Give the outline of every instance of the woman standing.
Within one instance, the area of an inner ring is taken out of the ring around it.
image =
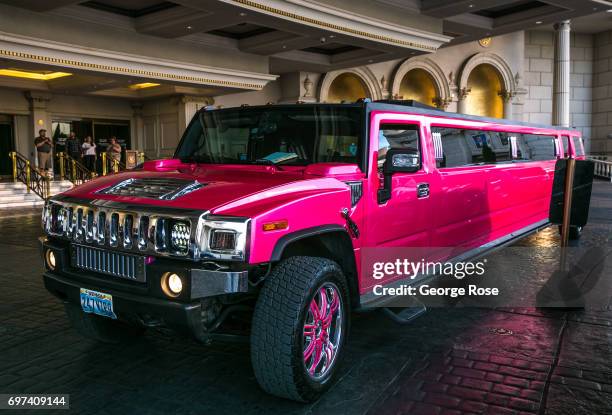
[[[84,156],[84,164],[87,169],[92,172],[95,170],[96,150],[96,145],[90,136],[87,136],[84,141],[82,145],[82,149]]]

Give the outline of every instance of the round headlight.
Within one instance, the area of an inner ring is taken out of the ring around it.
[[[162,277],[161,285],[163,290],[165,294],[172,297],[176,297],[182,293],[183,287],[183,283],[182,279],[178,274],[174,273],[165,273]]]
[[[49,249],[48,249],[45,256],[47,265],[51,270],[54,270],[56,268],[56,264],[57,264],[55,255],[53,251]]]

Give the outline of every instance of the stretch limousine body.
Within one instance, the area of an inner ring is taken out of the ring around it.
[[[315,400],[332,382],[347,337],[351,310],[362,308],[372,299],[372,286],[379,284],[361,264],[362,249],[380,247],[452,247],[455,254],[467,255],[511,241],[547,225],[555,162],[559,157],[584,157],[582,141],[577,131],[448,113],[403,102],[371,102],[367,100],[353,104],[304,104],[200,110],[187,128],[173,159],[147,162],[135,170],[98,178],[52,198],[44,208],[41,245],[46,267],[44,281],[48,290],[63,301],[72,324],[85,335],[108,342],[141,333],[146,327],[164,326],[191,333],[203,342],[225,333],[250,332],[252,363],[262,389],[282,397],[303,401]]]

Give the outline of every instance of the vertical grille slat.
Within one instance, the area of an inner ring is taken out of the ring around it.
[[[133,232],[134,218],[132,214],[126,214],[124,218],[123,229],[123,246],[126,248],[131,249],[132,247]]]
[[[129,280],[141,282],[146,282],[145,269],[145,257],[143,256],[110,251],[83,245],[75,244],[72,246],[73,252],[73,262],[72,266],[78,268],[110,275]]]
[[[109,235],[109,242],[112,247],[117,247],[119,242],[119,214],[117,213],[112,213],[111,216],[110,220]]]

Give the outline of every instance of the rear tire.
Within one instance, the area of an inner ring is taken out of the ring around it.
[[[254,311],[251,336],[251,357],[254,371],[259,384],[266,392],[280,397],[303,402],[310,402],[316,399],[330,387],[337,372],[348,330],[350,309],[347,283],[338,264],[328,259],[315,257],[290,257],[276,266],[263,286]]]
[[[65,310],[73,328],[85,337],[94,340],[105,343],[117,343],[140,336],[144,331],[144,327],[132,325],[119,321],[83,312],[79,306],[71,303],[65,303]]]
[[[568,238],[570,239],[568,240],[576,240],[580,239],[583,228],[582,226],[570,226]],[[562,232],[562,229],[560,225],[559,227],[559,232],[560,236]]]

